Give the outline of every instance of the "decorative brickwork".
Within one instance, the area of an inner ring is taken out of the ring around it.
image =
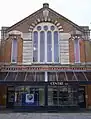
[[[89,62],[87,63],[91,62],[91,41],[85,41],[85,47],[86,59],[86,63]]]
[[[12,41],[11,37],[7,39],[5,43],[4,53],[4,57],[3,61],[6,63],[10,63],[11,61],[11,53],[12,45]]]
[[[85,47],[85,41],[81,39],[79,43],[80,45],[80,62],[83,63],[86,61]]]
[[[19,38],[18,41],[18,52],[17,59],[18,63],[22,63],[23,55],[22,57],[23,51],[23,39]]]

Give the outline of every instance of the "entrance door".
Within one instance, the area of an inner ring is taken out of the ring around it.
[[[0,108],[3,107],[1,108],[6,107],[6,99],[7,95],[6,97],[7,91],[7,87],[4,85],[0,85]]]
[[[14,94],[14,87],[8,87],[7,92],[7,108],[13,108],[14,104],[15,95]]]
[[[79,87],[78,94],[78,103],[81,109],[82,108],[86,108],[85,93],[85,87]]]

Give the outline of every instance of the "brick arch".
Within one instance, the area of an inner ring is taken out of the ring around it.
[[[80,59],[81,63],[83,63],[87,60],[86,59],[85,49],[86,51],[85,46],[85,41],[82,39],[81,38],[79,42],[80,48]]]
[[[40,23],[45,22],[45,23],[48,22],[53,24],[58,28],[59,32],[63,32],[63,28],[61,24],[62,23],[60,23],[56,20],[50,19],[52,18],[47,18],[46,22],[45,19],[43,18],[41,19],[39,18],[37,19],[33,22],[32,23],[30,26],[29,31],[31,31],[32,32],[35,26],[39,24]]]

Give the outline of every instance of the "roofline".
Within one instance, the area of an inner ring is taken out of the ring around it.
[[[22,23],[21,22],[23,23],[28,17],[30,17],[43,9],[42,7],[41,9],[40,9],[36,11],[30,15],[24,18],[18,22],[8,28],[7,31],[9,31],[14,27]]]
[[[55,13],[55,14],[64,18],[64,20],[68,20],[66,22],[70,23],[72,25],[83,32],[85,32],[85,30],[75,23],[62,15],[50,8],[47,8],[50,10]]]
[[[48,9],[57,15],[63,18],[64,20],[65,21],[69,23],[81,31],[85,33],[85,30],[78,25],[76,24],[72,21],[62,15],[50,8],[47,8]],[[36,14],[36,13],[41,11],[42,9],[46,9],[44,8],[42,8],[36,11],[30,15],[21,20],[8,28],[6,31],[8,32],[14,28],[16,26],[24,22],[27,18],[32,16]]]

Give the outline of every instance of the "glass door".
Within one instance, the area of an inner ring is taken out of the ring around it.
[[[80,107],[81,108],[86,108],[85,93],[85,87],[79,87],[78,94],[78,104]]]
[[[7,90],[7,108],[13,108],[14,104],[15,93],[14,92],[14,87],[12,86],[13,87],[8,87]]]

